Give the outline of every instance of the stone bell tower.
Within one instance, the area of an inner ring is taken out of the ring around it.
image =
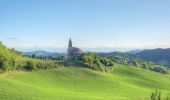
[[[68,58],[68,64],[70,62],[72,54],[71,56],[72,42],[71,38],[70,37],[68,44],[67,54]]]
[[[70,37],[68,45],[68,49],[72,47],[72,41]]]

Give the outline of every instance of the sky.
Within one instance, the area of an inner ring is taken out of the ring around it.
[[[41,50],[61,52],[65,52],[67,47],[68,41],[71,36],[73,43],[74,46],[82,48],[83,50],[107,52],[117,50],[123,51],[135,49],[163,48],[170,48],[170,0],[0,0],[0,40],[6,45],[11,48],[15,48],[22,51]]]

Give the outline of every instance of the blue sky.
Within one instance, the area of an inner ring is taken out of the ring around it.
[[[59,51],[63,52],[66,51],[67,43],[69,38],[72,37],[73,43],[76,46],[88,50],[105,51],[122,50],[152,48],[166,48],[170,47],[170,1],[168,0],[0,0],[0,40],[9,47],[13,47],[23,51],[36,50],[40,49],[44,50],[53,51]]]

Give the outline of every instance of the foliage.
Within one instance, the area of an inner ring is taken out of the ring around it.
[[[23,54],[14,49],[9,49],[6,47],[1,43],[0,46],[0,70],[6,71],[15,70],[33,70],[48,69],[57,68],[59,66],[57,62],[55,61],[44,59],[35,59],[36,57],[35,55],[31,56],[34,58],[23,57]],[[64,65],[62,64],[61,64],[62,66]]]
[[[100,57],[109,59],[116,63],[124,65],[138,68],[143,69],[149,70],[162,73],[164,74],[168,74],[169,72],[169,68],[163,66],[157,65],[152,62],[143,60],[136,57],[135,57],[121,53],[117,52],[110,54],[99,54]]]
[[[15,57],[18,55],[17,52],[16,53],[13,49],[9,49],[7,48],[2,44],[0,44],[0,67],[3,71],[7,71],[11,69],[11,66],[15,66]]]
[[[151,100],[170,100],[170,99],[167,95],[167,97],[162,97],[161,92],[160,90],[159,93],[156,89],[153,93],[152,91],[151,98],[150,96]]]
[[[153,91],[151,95],[151,100],[161,100],[161,92],[159,91],[158,93],[157,89],[154,93]]]
[[[82,63],[84,65],[88,67],[96,70],[103,71],[103,72],[108,71],[107,68],[108,67],[113,67],[114,65],[114,61],[113,63],[110,59],[104,58],[99,57],[97,54],[89,52],[85,53],[83,53],[79,56],[78,61]]]
[[[31,61],[27,61],[27,63],[25,67],[27,70],[35,70],[36,68],[35,62]]]
[[[38,56],[34,54],[30,55],[32,56],[28,55],[23,55],[26,57],[33,58],[41,60],[50,60],[63,61],[65,60],[63,55],[59,55],[55,56],[56,55],[52,56],[44,56],[38,55]]]

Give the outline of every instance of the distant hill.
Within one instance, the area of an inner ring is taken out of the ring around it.
[[[138,53],[134,54],[136,56],[141,59],[142,59],[154,62],[156,64],[157,64],[170,67],[170,48],[166,49],[163,49],[159,48],[157,49],[150,49],[144,50]]]
[[[64,55],[64,53],[50,52],[39,50],[38,51],[24,52],[24,54],[30,56],[34,54],[37,56],[57,56]]]
[[[142,51],[143,50],[138,49],[133,50],[126,52],[129,54],[136,54]]]
[[[108,53],[97,53],[98,55],[103,57],[108,56],[114,56],[121,55],[125,55],[125,53],[121,52],[112,52]]]

